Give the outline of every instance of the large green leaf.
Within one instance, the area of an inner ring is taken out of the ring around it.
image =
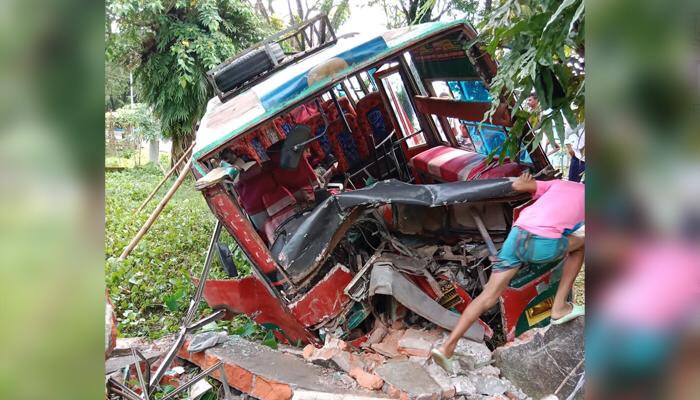
[[[544,30],[548,30],[547,29],[559,16],[565,9],[573,5],[578,1],[582,1],[580,0],[564,0],[559,7],[554,13],[545,26]]]

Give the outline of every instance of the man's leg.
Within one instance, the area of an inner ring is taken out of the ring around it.
[[[507,270],[497,271],[493,271],[484,289],[467,307],[461,315],[459,321],[447,340],[438,350],[447,357],[451,357],[459,340],[473,323],[486,311],[496,304],[500,296],[517,272],[519,268],[512,268]]]
[[[569,243],[567,248],[568,254],[563,267],[561,279],[555,295],[551,315],[551,319],[558,319],[570,313],[572,309],[572,305],[567,302],[567,298],[573,286],[573,284],[582,266],[584,258],[584,247],[585,239],[577,236],[568,236]]]
[[[581,176],[582,171],[581,170],[580,161],[576,156],[572,155],[569,168],[568,180],[571,181],[576,182],[580,182]]]

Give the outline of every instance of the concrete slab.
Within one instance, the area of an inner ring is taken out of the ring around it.
[[[392,386],[389,390],[390,393],[398,391],[401,399],[406,398],[414,400],[425,400],[432,399],[437,400],[441,398],[442,388],[430,375],[422,366],[411,361],[398,361],[396,362],[388,362],[376,369],[375,373],[381,377],[388,384]]]
[[[220,360],[224,362],[227,380],[228,384],[242,392],[262,400],[288,400],[292,398],[295,390],[301,389],[313,392],[343,395],[372,396],[377,394],[361,389],[351,387],[339,377],[335,371],[304,362],[301,358],[258,344],[236,336],[230,336],[228,341],[199,353],[190,353],[186,351],[188,342],[177,355],[196,364],[201,368],[208,368]],[[215,379],[222,380],[216,370],[212,375]]]

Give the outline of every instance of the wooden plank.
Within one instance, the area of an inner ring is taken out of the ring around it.
[[[491,107],[491,103],[487,102],[469,102],[457,101],[449,99],[423,96],[414,96],[414,100],[418,111],[425,114],[431,114],[439,116],[455,118],[477,123],[481,122]],[[507,105],[502,103],[498,107],[496,111],[490,120],[485,122],[508,127],[512,126],[512,122],[510,118]]]

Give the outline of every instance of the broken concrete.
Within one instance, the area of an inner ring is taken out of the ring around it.
[[[110,374],[117,371],[124,369],[130,365],[136,363],[132,355],[127,355],[125,356],[111,357],[105,361],[105,374]],[[155,350],[157,351],[150,351],[142,353],[146,359],[150,362],[152,362],[156,360],[160,357],[165,354],[165,351]]]
[[[231,336],[227,342],[198,353],[188,353],[186,343],[177,355],[183,358],[189,360],[203,369],[211,366],[220,361],[224,363],[227,381],[229,385],[244,393],[261,400],[287,400],[292,398],[295,390],[302,389],[314,392],[347,395],[367,396],[370,392],[359,389],[351,388],[332,371],[319,366],[307,363],[298,357],[271,349],[267,347],[236,336]],[[221,380],[218,370],[210,374],[216,379]]]
[[[451,378],[444,369],[434,363],[430,362],[425,365],[424,368],[437,384],[441,387],[442,391],[442,398],[446,399],[454,397],[457,394],[455,386]]]
[[[393,397],[398,394],[401,399],[424,400],[432,399],[436,400],[440,399],[443,389],[422,366],[410,361],[397,361],[395,362],[388,362],[375,370],[376,374],[380,376],[389,386],[386,391]]]
[[[574,321],[560,325],[552,325],[542,328],[536,328],[526,332],[514,341],[495,350],[494,354],[495,364],[501,371],[502,375],[533,398],[540,398],[553,393],[571,371],[577,366],[584,356],[583,318],[578,318]],[[559,393],[567,396],[572,392],[584,368],[579,367],[578,371],[569,379]],[[577,394],[576,398],[584,398],[583,390]]]
[[[352,378],[354,378],[359,385],[365,388],[372,390],[378,390],[382,388],[384,384],[384,380],[379,376],[370,372],[365,371],[360,367],[351,367],[349,374]]]
[[[431,349],[434,345],[442,336],[440,332],[434,331],[427,331],[410,328],[402,335],[398,342],[398,351],[403,354],[411,356],[428,357]]]
[[[389,358],[395,358],[401,355],[398,348],[399,346],[399,341],[403,335],[404,331],[392,328],[391,328],[388,333],[380,343],[377,343],[370,346],[373,350],[380,354]]]
[[[492,354],[488,347],[484,343],[472,341],[468,339],[463,338],[459,340],[455,349],[455,353],[460,354],[460,363],[465,369],[472,370],[488,364],[491,360]]]
[[[492,396],[504,394],[508,389],[507,385],[498,378],[490,375],[471,375],[471,380],[474,385],[476,392],[485,395]]]
[[[477,394],[477,390],[476,387],[470,378],[462,375],[463,376],[457,376],[450,379],[455,389],[457,395],[466,396],[472,396]]]

